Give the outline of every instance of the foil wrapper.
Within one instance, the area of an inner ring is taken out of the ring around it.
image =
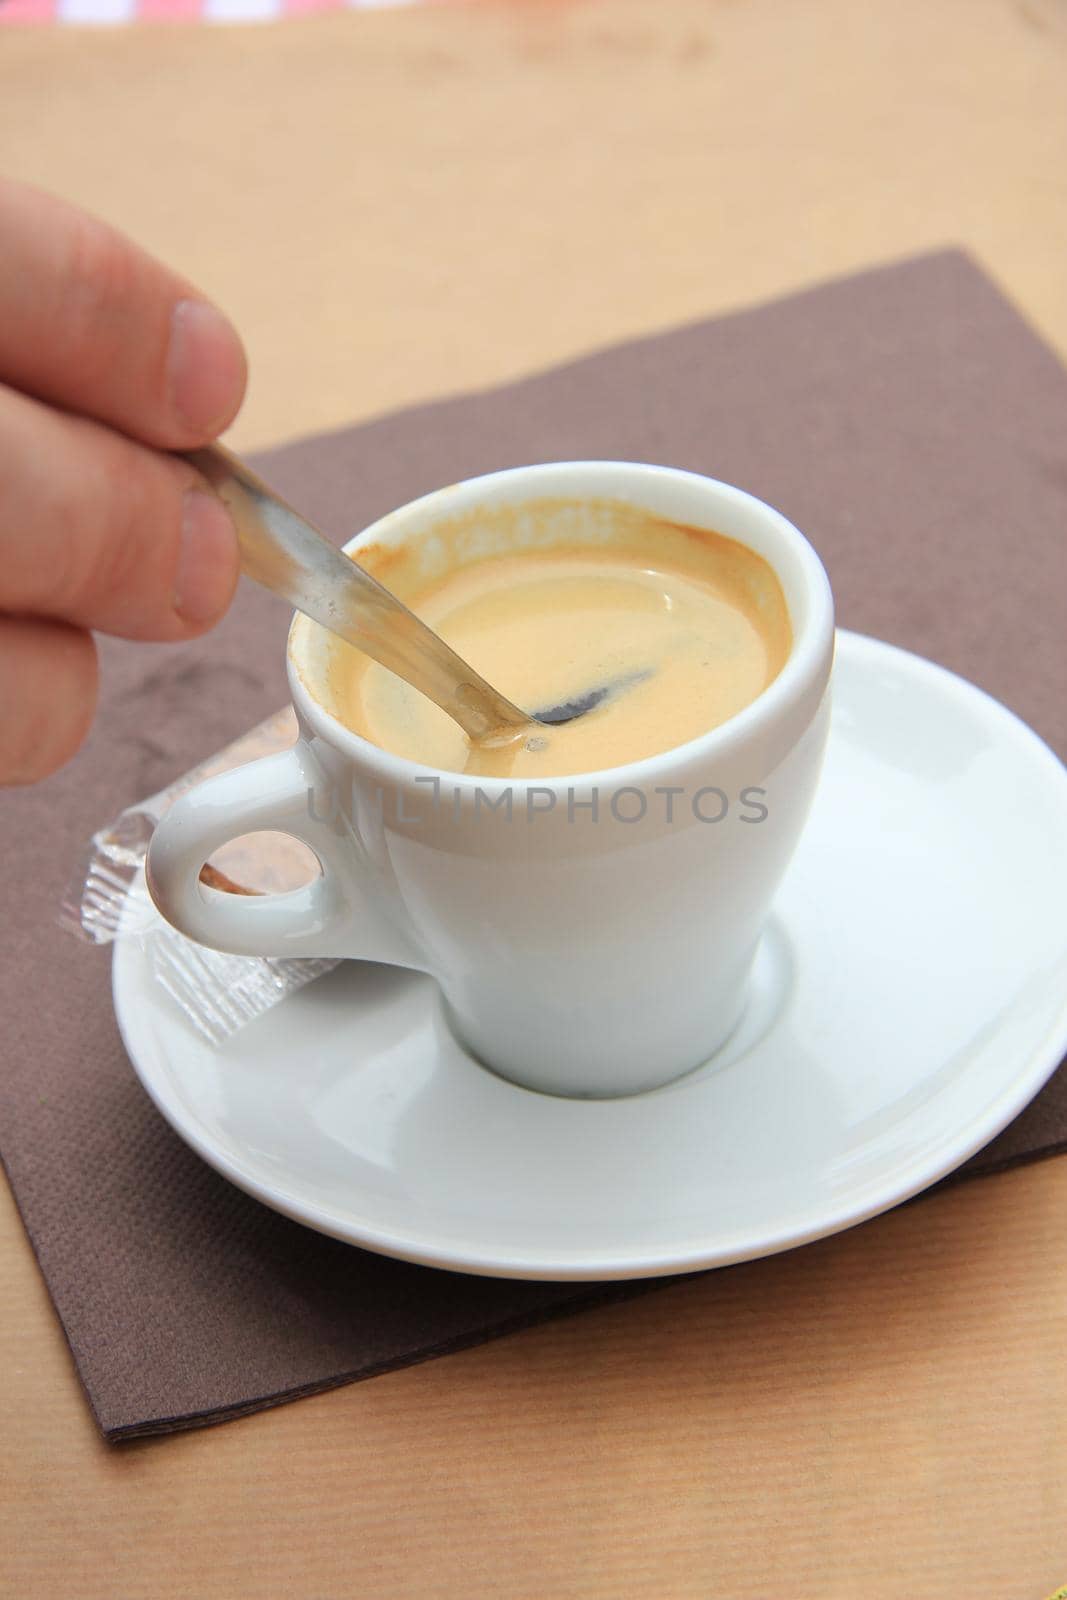
[[[338,963],[334,960],[261,958],[223,954],[194,943],[161,920],[144,889],[144,865],[149,842],[160,819],[179,796],[206,778],[289,747],[296,739],[296,718],[291,708],[284,708],[160,792],[132,805],[91,837],[86,860],[63,902],[60,922],[75,935],[97,945],[135,938],[146,952],[155,979],[204,1037],[216,1045]],[[299,841],[280,833],[257,833],[228,843],[201,871],[201,880],[214,891],[243,895],[282,892],[301,886],[320,870],[312,853]]]

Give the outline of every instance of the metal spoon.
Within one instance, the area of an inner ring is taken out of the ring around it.
[[[329,542],[323,534],[278,497],[249,467],[219,445],[187,453],[185,458],[203,475],[230,511],[237,531],[243,572],[410,683],[450,715],[473,740],[512,739],[533,731],[536,724],[561,724],[587,712],[606,698],[613,686],[600,687],[579,698],[530,716],[505,698],[387,589]]]

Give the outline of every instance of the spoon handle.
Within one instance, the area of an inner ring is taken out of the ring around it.
[[[227,506],[238,533],[242,572],[413,685],[448,713],[473,740],[530,727],[531,719],[500,694],[393,595],[282,500],[238,458],[219,445],[187,453],[185,458],[200,472]]]

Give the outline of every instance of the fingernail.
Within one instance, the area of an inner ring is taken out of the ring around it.
[[[237,575],[237,550],[236,535],[230,516],[219,499],[214,494],[193,488],[184,494],[180,555],[175,583],[174,604],[176,611],[187,621],[199,626],[212,622],[222,615],[232,597]]]
[[[231,421],[242,401],[246,378],[246,363],[240,340],[229,322],[214,306],[198,299],[179,302],[173,313],[168,360],[168,374],[172,404],[184,423],[206,442]]]

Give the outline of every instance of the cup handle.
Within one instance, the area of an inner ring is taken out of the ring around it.
[[[353,840],[326,818],[329,813],[323,773],[306,745],[300,740],[293,748],[210,778],[179,798],[157,825],[147,852],[146,879],[154,903],[168,922],[197,943],[228,953],[265,957],[352,957],[420,968],[424,967],[415,945],[353,863]],[[215,850],[243,834],[270,830],[290,834],[305,843],[318,858],[322,873],[307,885],[286,893],[240,896],[208,890],[200,882],[200,870]]]

